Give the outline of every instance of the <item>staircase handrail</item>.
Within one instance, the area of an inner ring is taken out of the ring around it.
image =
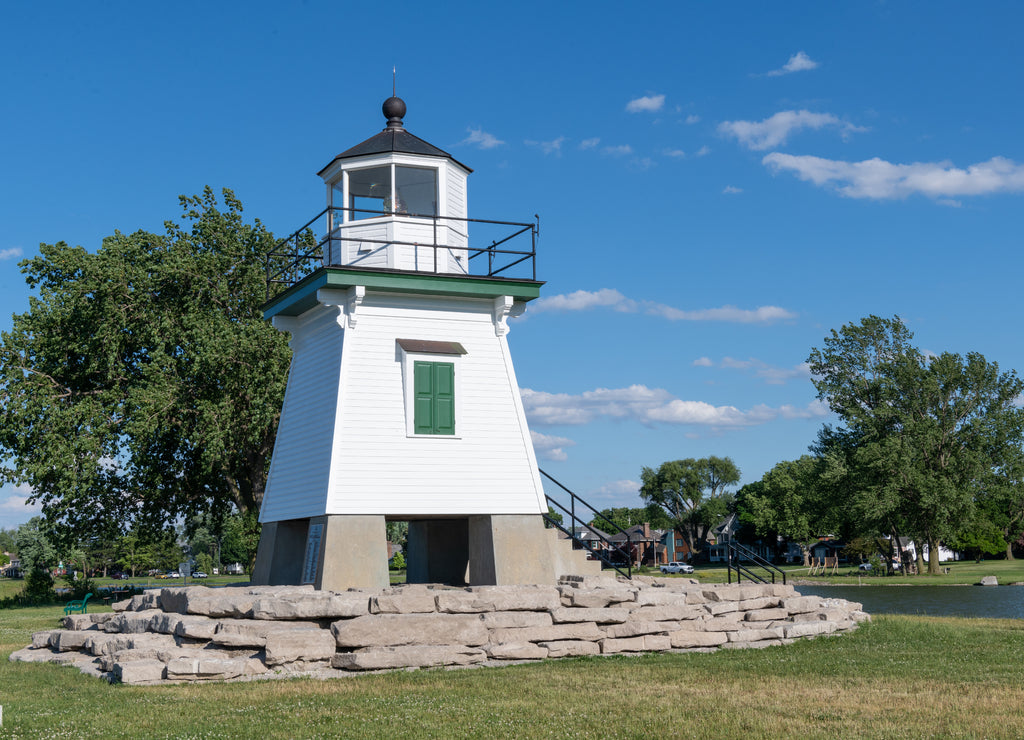
[[[559,509],[570,517],[568,530],[564,525],[548,514],[543,514],[545,521],[565,534],[574,542],[595,556],[603,563],[628,579],[632,579],[632,539],[627,531],[615,523],[542,469],[537,470],[570,496],[570,508],[566,508],[563,504],[545,493],[548,504]],[[625,545],[618,545],[602,535],[601,531],[591,526],[576,515],[576,505],[577,501],[592,513],[591,521],[599,519],[625,536]],[[603,544],[604,548],[595,549],[592,541],[582,539],[577,532],[577,528],[585,529]],[[608,552],[616,552],[623,556],[626,564],[625,571],[611,559]]]
[[[735,568],[737,583],[741,582],[742,574],[746,574],[748,580],[763,583],[768,583],[767,577],[756,572],[742,563],[741,556],[749,560],[756,566],[770,574],[771,583],[776,583],[776,574],[781,575],[782,584],[786,585],[786,573],[781,569],[742,544],[729,540],[727,544],[727,562],[728,582],[732,584],[732,573]]]

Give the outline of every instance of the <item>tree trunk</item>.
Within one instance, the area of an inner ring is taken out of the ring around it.
[[[924,559],[922,541],[920,540],[914,540],[915,553],[916,559],[916,571],[918,575],[924,572]]]
[[[810,549],[801,545],[801,550],[803,557],[803,563],[805,567],[809,568],[811,564],[810,561]]]
[[[1007,543],[1006,548],[1006,557],[1007,561],[1012,561],[1015,559],[1012,550],[1012,543]]]
[[[929,548],[928,571],[929,575],[938,575],[940,571],[939,558],[940,558],[939,547],[939,541],[934,539],[929,539]]]

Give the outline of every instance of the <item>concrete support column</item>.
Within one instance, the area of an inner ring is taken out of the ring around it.
[[[505,585],[554,583],[555,579],[551,548],[551,539],[545,533],[542,515],[537,514],[527,515],[478,515],[469,517],[469,543],[470,585]]]
[[[388,557],[385,519],[383,515],[328,515],[311,518],[310,525],[323,524],[322,539],[315,583],[315,588],[323,590],[342,591],[352,588],[385,588],[389,586]],[[299,560],[301,565],[302,556],[300,552]]]

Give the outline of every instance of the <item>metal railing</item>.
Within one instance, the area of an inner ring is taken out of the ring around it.
[[[580,549],[586,550],[605,567],[611,568],[631,580],[632,560],[632,541],[628,533],[543,470],[538,471],[570,496],[569,508],[545,493],[549,506],[560,510],[569,517],[568,527],[548,514],[544,514],[545,521],[565,534]],[[576,515],[577,504],[591,513],[587,518],[591,521],[601,520],[603,526],[607,525],[625,536],[625,542],[620,545],[603,536],[600,532]],[[580,529],[586,532],[596,539],[583,539],[580,535]]]
[[[747,576],[748,580],[761,583],[776,582],[776,574],[780,575],[782,584],[786,585],[786,573],[781,569],[743,545],[730,540],[727,544],[727,560],[728,582],[732,583],[733,570],[736,574],[736,582],[740,583],[744,574]],[[743,564],[745,559],[750,564]],[[759,572],[754,570],[759,568]]]
[[[351,263],[343,263],[341,245],[352,243],[386,246],[391,245],[431,249],[433,258],[429,269],[415,271],[449,275],[464,274],[437,269],[443,264],[439,257],[446,259],[450,252],[467,256],[466,276],[511,277],[536,280],[536,247],[540,231],[539,216],[535,215],[535,223],[526,223],[347,208],[328,206],[286,238],[279,240],[266,259],[267,301],[279,291],[291,287],[319,268],[334,266],[356,266]],[[350,228],[373,224],[376,217],[387,217],[403,223],[430,222],[433,240],[421,242],[370,238],[364,235],[348,236],[344,233]],[[485,237],[474,245],[469,243],[468,224],[475,224],[487,231],[496,226],[503,230],[488,241]],[[466,239],[466,244],[447,244],[441,234],[447,234],[453,224],[465,226],[459,236]],[[315,227],[325,217],[324,234],[318,237]],[[360,214],[362,218],[345,220],[340,214]],[[508,248],[509,243],[516,239],[518,249]],[[529,249],[523,242],[529,238]]]

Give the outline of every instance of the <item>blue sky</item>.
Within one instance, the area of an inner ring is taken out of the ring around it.
[[[1019,35],[1024,9],[1013,3],[648,3],[640,13],[621,3],[354,3],[304,2],[6,4],[0,12],[0,330],[28,306],[29,293],[16,262],[59,239],[94,250],[114,229],[162,231],[163,220],[178,218],[177,196],[227,186],[275,233],[284,237],[324,207],[324,186],[315,173],[336,154],[379,131],[394,64],[409,130],[470,165],[470,216],[521,221],[541,215],[538,269],[544,296],[514,325],[509,339],[542,467],[599,506],[636,505],[640,467],[682,457],[731,456],[750,483],[779,461],[801,456],[827,417],[817,400],[803,361],[829,330],[871,314],[902,316],[926,351],[982,352],[1005,369],[1024,369],[1024,354],[1015,325],[1024,302],[1018,289],[1024,162],[1020,132],[1024,61]],[[26,489],[0,488],[0,527],[14,526],[31,516]]]

